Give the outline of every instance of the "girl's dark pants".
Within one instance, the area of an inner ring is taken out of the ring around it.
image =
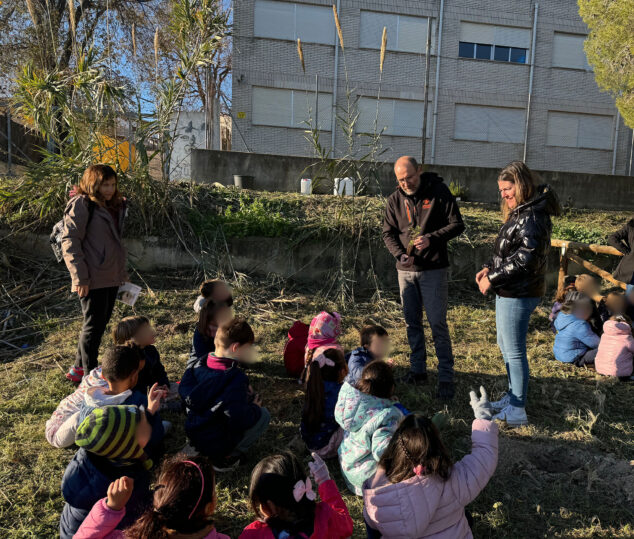
[[[87,296],[80,298],[83,317],[83,326],[80,334],[75,363],[75,367],[82,367],[86,376],[97,365],[99,349],[102,337],[112,314],[117,294],[118,287],[106,287],[108,288],[91,289]]]

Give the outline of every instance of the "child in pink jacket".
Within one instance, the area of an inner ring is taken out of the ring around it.
[[[472,426],[472,453],[453,465],[436,427],[429,418],[413,413],[405,417],[394,434],[389,445],[383,454],[376,475],[364,483],[364,515],[369,537],[382,537],[386,539],[465,539],[473,537],[465,512],[465,506],[475,499],[488,482],[496,469],[498,446],[498,427],[491,419],[494,412],[481,386],[482,397],[477,399],[475,392],[471,391],[471,402],[476,418]]]
[[[239,539],[280,539],[284,537],[302,537],[308,539],[342,539],[350,537],[353,531],[353,522],[335,483],[330,477],[326,464],[316,453],[312,453],[313,462],[309,463],[310,474],[317,486],[320,502],[316,501],[316,493],[303,465],[295,455],[289,452],[270,456],[260,461],[252,471],[249,495],[252,508],[258,519],[244,529]]]
[[[124,476],[111,483],[107,492],[107,497],[98,501],[94,506],[74,536],[74,539],[120,539],[146,537],[150,538],[169,537],[204,539],[231,539],[226,535],[218,533],[210,520],[216,508],[215,479],[213,468],[203,457],[186,457],[182,455],[177,455],[163,463],[157,483],[161,487],[154,490],[153,505],[129,528],[125,530],[115,529],[126,514],[126,505],[132,494],[134,482],[131,478]]]
[[[614,376],[625,379],[629,379],[633,372],[634,342],[632,335],[632,329],[626,317],[621,315],[614,316],[604,323],[604,332],[600,342],[597,354],[595,360],[595,368],[598,373],[610,376]]]

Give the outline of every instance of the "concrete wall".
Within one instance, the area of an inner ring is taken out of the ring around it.
[[[233,185],[233,174],[254,176],[256,190],[298,192],[301,178],[311,178],[317,171],[315,158],[204,150],[193,150],[191,157],[192,178],[199,182],[219,182],[226,185]],[[579,208],[618,210],[632,210],[634,194],[634,177],[569,173],[552,171],[539,172],[541,180],[553,186],[563,203]],[[492,203],[498,200],[496,179],[500,169],[460,166],[438,165],[427,165],[427,169],[436,172],[444,178],[447,185],[452,181],[465,185],[469,190],[467,200]],[[395,181],[391,163],[382,163],[379,168],[380,186],[369,186],[372,192],[380,191],[387,195],[394,189]],[[324,192],[327,186],[321,185]],[[328,192],[333,188],[329,184]]]

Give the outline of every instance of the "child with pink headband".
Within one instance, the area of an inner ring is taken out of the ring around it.
[[[180,537],[194,537],[198,539],[231,539],[226,535],[218,533],[210,519],[215,510],[217,499],[215,492],[215,479],[213,467],[204,457],[186,457],[178,455],[163,462],[154,494],[153,505],[131,526],[125,530],[116,529],[125,515],[127,502],[130,498],[134,487],[133,480],[125,476],[113,481],[108,488],[107,497],[98,501],[94,506],[74,537],[78,539],[119,539],[143,537],[166,537],[176,534]]]
[[[307,367],[313,357],[317,357],[326,350],[331,349],[335,349],[343,352],[343,349],[337,340],[341,332],[341,317],[339,313],[322,311],[317,316],[313,318],[310,324],[308,338],[305,353],[305,364]]]

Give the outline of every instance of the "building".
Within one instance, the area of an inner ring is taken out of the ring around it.
[[[578,14],[576,0],[484,0],[426,1],[402,0],[336,0],[344,38],[345,51],[339,45],[330,1],[242,0],[234,3],[233,108],[233,150],[288,155],[314,155],[314,148],[306,139],[307,124],[319,125],[320,144],[338,157],[348,155],[345,137],[341,129],[332,129],[336,117],[352,100],[359,115],[355,128],[358,133],[373,132],[375,123],[383,131],[381,160],[391,160],[403,153],[421,156],[427,18],[431,19],[432,37],[426,163],[499,167],[512,160],[525,158],[534,169],[629,174],[632,133],[623,123],[609,94],[599,92],[582,47],[587,30]],[[380,46],[383,28],[387,28],[387,46],[378,104]],[[305,73],[298,58],[296,38],[302,39]],[[348,100],[346,88],[354,90]]]

